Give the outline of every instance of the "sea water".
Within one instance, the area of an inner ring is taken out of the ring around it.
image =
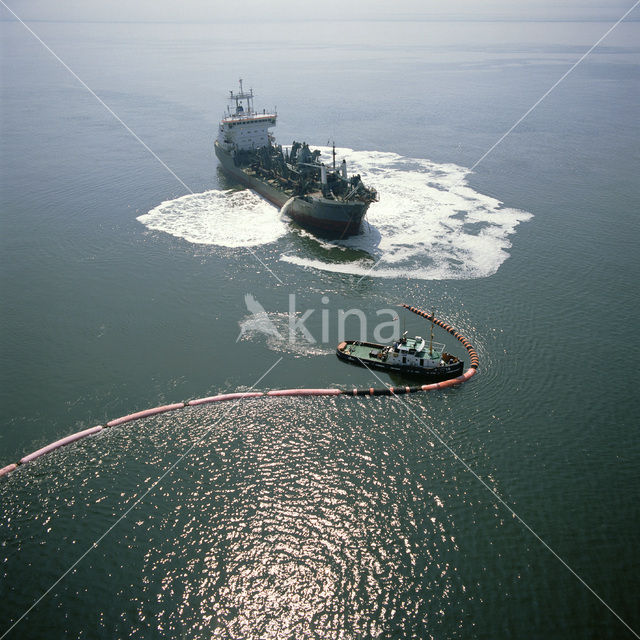
[[[623,23],[471,172],[471,168],[613,23],[424,21],[203,24],[32,22],[31,27],[164,164],[151,154],[19,23],[2,22],[2,358],[0,466],[60,437],[154,405],[238,390],[395,384],[400,380],[343,364],[334,355],[342,311],[361,310],[370,336],[381,309],[396,310],[402,329],[423,336],[430,327],[397,305],[406,302],[432,311],[470,338],[481,356],[479,374],[460,388],[404,398],[272,398],[197,407],[109,429],[19,469],[0,484],[0,634],[29,611],[7,637],[370,638],[633,637],[616,615],[638,631],[638,402],[633,375],[638,359],[638,109],[640,101],[638,23]],[[241,77],[255,90],[257,108],[278,108],[277,141],[303,140],[327,153],[333,139],[350,169],[380,192],[358,237],[332,242],[317,238],[220,173],[211,147],[228,93]],[[312,339],[289,334],[291,298]],[[438,330],[435,336],[461,357],[465,350]],[[344,330],[357,335],[361,322],[351,314]]]

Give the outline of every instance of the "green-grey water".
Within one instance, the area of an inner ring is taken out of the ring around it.
[[[110,429],[20,468],[0,483],[0,635],[44,595],[7,637],[364,638],[622,638],[638,633],[639,411],[634,373],[638,359],[638,108],[640,104],[638,22],[623,23],[470,174],[468,169],[610,26],[603,23],[372,23],[354,32],[351,23],[243,25],[35,23],[31,27],[197,195],[192,197],[19,23],[4,21],[2,52],[2,307],[0,467],[65,435],[143,408],[224,392],[299,387],[380,386],[369,372],[342,364],[334,356],[340,311],[361,309],[373,328],[377,312],[405,302],[432,310],[472,340],[480,356],[480,373],[460,388],[402,398],[274,398],[191,408]],[[218,173],[211,146],[228,92],[241,76],[256,90],[260,107],[279,107],[278,141],[302,139],[321,146],[333,138],[355,167],[380,184],[381,200],[362,239],[338,246],[316,240],[246,194],[217,192],[234,186]],[[245,294],[260,302],[274,326],[285,335],[291,294],[298,310],[316,309],[307,324],[318,343],[280,341],[251,326]],[[48,593],[49,588],[131,507],[130,512]],[[411,335],[428,330],[416,316],[400,311]],[[590,587],[597,597],[542,544],[541,539]],[[441,331],[435,335],[462,356],[464,352]],[[508,511],[492,492],[500,496],[540,539]]]

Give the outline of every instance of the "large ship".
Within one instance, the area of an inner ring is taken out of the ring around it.
[[[328,234],[343,237],[358,233],[369,205],[379,199],[376,190],[365,186],[359,175],[348,176],[346,160],[336,170],[336,155],[334,146],[332,167],[320,162],[321,151],[310,149],[306,143],[294,142],[289,149],[277,144],[269,129],[275,126],[278,113],[256,112],[253,105],[253,90],[245,91],[240,80],[240,92],[230,91],[229,106],[220,124],[218,136],[213,146],[223,171],[270,201],[302,226]]]

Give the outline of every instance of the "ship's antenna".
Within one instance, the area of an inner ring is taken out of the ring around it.
[[[336,167],[336,158],[335,143],[335,139],[333,142],[333,149],[332,153],[333,157],[333,170],[335,173]]]
[[[430,356],[432,359],[433,355],[432,350],[433,340],[433,336],[434,316],[434,312],[432,309],[431,318],[431,322],[430,341],[430,345],[429,350]]]

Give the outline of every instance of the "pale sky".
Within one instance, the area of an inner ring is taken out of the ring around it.
[[[34,20],[204,22],[308,20],[312,19],[333,20],[378,20],[401,19],[414,20],[447,19],[504,20],[595,20],[616,21],[634,4],[635,0],[535,0],[322,0],[317,2],[284,0],[187,0],[180,2],[173,0],[112,0],[97,2],[93,0],[68,0],[64,2],[53,2],[49,0],[2,0],[24,20]],[[640,21],[640,6],[627,19]],[[12,18],[6,9],[0,8],[0,18],[7,19]]]

